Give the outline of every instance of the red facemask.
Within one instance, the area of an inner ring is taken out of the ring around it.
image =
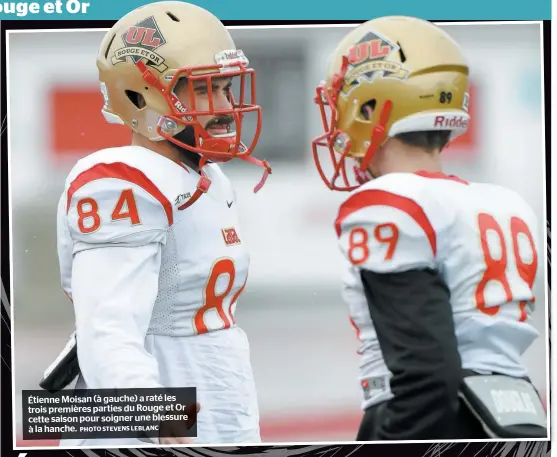
[[[341,69],[333,78],[330,89],[324,84],[317,87],[314,101],[319,107],[322,120],[324,133],[315,138],[312,142],[313,157],[320,176],[329,189],[340,191],[351,191],[373,178],[367,169],[376,151],[383,143],[386,137],[386,127],[392,108],[392,104],[390,100],[385,101],[381,109],[379,123],[373,127],[370,133],[370,145],[367,150],[359,165],[350,170],[354,173],[354,179],[350,180],[347,161],[351,146],[351,141],[349,135],[336,127],[338,120],[338,111],[337,107],[338,95],[344,83],[344,79],[348,66],[348,58],[344,56]],[[328,157],[333,166],[333,171],[330,177],[326,175],[323,164],[324,157]],[[336,184],[340,177],[341,184]],[[325,154],[321,153],[325,148]]]
[[[157,133],[162,137],[178,146],[201,156],[199,167],[201,178],[198,184],[196,193],[182,207],[189,206],[199,198],[201,194],[207,192],[211,182],[202,170],[207,161],[218,162],[226,162],[235,158],[266,168],[260,184],[255,187],[254,192],[260,191],[271,171],[270,165],[266,161],[257,159],[251,156],[259,138],[262,120],[262,111],[260,106],[255,104],[256,96],[255,71],[247,67],[241,62],[232,62],[227,65],[222,63],[213,65],[180,68],[174,75],[169,84],[165,86],[151,70],[140,60],[136,65],[141,72],[146,83],[160,92],[165,97],[171,113],[161,116],[157,128]],[[213,100],[212,83],[213,78],[240,77],[240,92],[238,102],[230,92],[231,107],[227,109],[215,109]],[[214,137],[197,120],[199,116],[212,116],[217,117],[228,116],[234,119],[236,130],[233,135],[225,137]],[[182,142],[165,132],[166,123],[193,127],[195,142],[193,146]],[[257,124],[251,143],[247,146],[241,142],[243,119],[246,113],[254,113],[257,117]],[[209,108],[205,111],[196,110],[194,84],[198,80],[206,84],[208,94]],[[182,103],[174,93],[173,89],[180,78],[186,78],[190,95],[189,106],[187,111]],[[246,103],[246,77],[250,77],[250,103]]]

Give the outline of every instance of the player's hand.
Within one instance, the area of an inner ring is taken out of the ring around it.
[[[188,421],[166,421],[160,424],[160,429],[164,436],[159,436],[159,444],[166,445],[189,444],[193,444],[193,438],[184,436],[188,434],[188,430],[196,423],[197,418],[197,414],[200,410],[200,404],[196,403],[194,412],[194,407],[192,406],[187,410],[188,414]]]

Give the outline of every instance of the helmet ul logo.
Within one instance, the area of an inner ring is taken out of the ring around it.
[[[340,93],[343,96],[347,96],[354,88],[358,86],[363,78],[371,82],[380,72],[384,78],[391,78],[404,79],[409,75],[407,71],[403,69],[400,63],[387,60],[390,56],[399,51],[399,46],[389,40],[376,32],[368,32],[354,45],[348,49],[348,66],[344,78],[345,84]]]
[[[158,70],[159,72],[163,72],[168,68],[165,64],[165,59],[157,53],[155,51],[166,43],[164,38],[157,25],[154,17],[150,16],[127,29],[121,36],[124,47],[116,50],[112,59],[112,64],[116,65],[123,62],[128,58],[132,60],[134,64],[143,59],[147,59],[147,65]]]

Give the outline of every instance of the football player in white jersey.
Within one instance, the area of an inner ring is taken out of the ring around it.
[[[315,101],[321,110],[324,132],[313,141],[313,151],[319,173],[330,189],[351,192],[340,208],[335,224],[341,250],[349,265],[344,282],[344,297],[361,343],[360,381],[362,386],[364,417],[357,437],[358,441],[478,438],[547,437],[546,414],[520,357],[539,335],[529,321],[534,299],[532,288],[543,256],[535,213],[517,193],[497,185],[475,183],[442,173],[440,154],[449,141],[466,130],[469,121],[467,84],[469,69],[457,44],[444,31],[427,21],[406,17],[385,17],[369,21],[348,33],[336,50],[325,81],[317,87]]]
[[[240,229],[233,188],[217,164],[236,158],[263,166],[265,179],[270,171],[268,164],[251,156],[261,128],[261,108],[255,104],[254,71],[221,22],[208,11],[189,3],[168,1],[149,4],[127,14],[110,29],[100,45],[97,62],[104,103],[102,111],[108,122],[123,124],[131,129],[131,146],[101,150],[79,160],[68,176],[58,210],[58,250],[63,289],[73,302],[76,324],[75,338],[70,342],[70,350],[47,371],[41,385],[50,391],[68,384],[78,365],[80,374],[75,388],[129,388],[196,387],[200,410],[197,416],[197,438],[162,437],[157,444],[206,443],[252,443],[260,441],[258,405],[247,336],[236,324],[234,317],[238,298],[246,285],[250,258]],[[106,446],[145,445],[137,439],[62,440],[61,445],[78,446],[98,445]],[[246,145],[241,142],[243,117],[251,115],[258,119],[254,138]],[[239,98],[234,98],[231,88],[232,80],[240,82]],[[71,352],[78,353],[71,368],[59,361],[72,359]]]

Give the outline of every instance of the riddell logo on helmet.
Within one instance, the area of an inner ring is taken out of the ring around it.
[[[463,129],[467,128],[468,124],[468,120],[464,117],[459,115],[449,116],[444,116],[436,116],[434,122],[434,128],[445,129],[457,128],[458,129]]]
[[[180,100],[176,99],[174,103],[174,107],[179,111],[182,113],[188,112],[187,111],[187,110],[181,102]]]

